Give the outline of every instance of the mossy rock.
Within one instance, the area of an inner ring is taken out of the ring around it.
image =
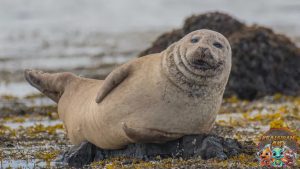
[[[228,84],[225,93],[225,97],[237,96],[238,98],[252,100],[268,95],[272,95],[278,93],[294,96],[300,94],[300,50],[290,39],[283,35],[274,33],[271,29],[258,26],[248,26],[228,15],[218,12],[209,13],[198,15],[194,15],[186,19],[183,27],[163,34],[154,41],[151,47],[140,53],[140,56],[160,52],[167,48],[171,44],[179,40],[184,36],[192,31],[199,29],[210,29],[221,33],[228,38],[232,48],[232,69]]]

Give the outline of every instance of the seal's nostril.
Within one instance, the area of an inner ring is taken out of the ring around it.
[[[200,47],[199,46],[198,51],[199,56],[203,58],[203,57],[207,57],[211,55],[211,53],[209,49],[210,48],[204,47]]]
[[[206,47],[199,47],[198,50],[199,51],[204,53],[210,50]]]

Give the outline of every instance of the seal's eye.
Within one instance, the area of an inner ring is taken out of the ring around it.
[[[216,47],[221,49],[222,47],[223,49],[223,45],[222,44],[218,42],[214,42],[213,45]]]
[[[192,42],[190,43],[195,43],[199,42],[199,38],[197,37],[193,37],[190,41]]]

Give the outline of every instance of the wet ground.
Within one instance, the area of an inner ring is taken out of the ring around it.
[[[97,78],[103,78],[117,65],[137,56],[138,53],[147,48],[156,37],[161,33],[181,26],[185,18],[194,13],[200,13],[217,10],[226,12],[249,24],[256,23],[270,27],[276,31],[286,34],[300,46],[300,24],[298,20],[300,16],[300,2],[296,0],[283,1],[279,0],[267,0],[263,2],[230,0],[206,0],[202,1],[192,0],[183,1],[177,0],[158,0],[141,2],[137,0],[107,1],[103,0],[79,1],[70,0],[58,1],[46,0],[42,1],[36,0],[19,1],[11,0],[0,0],[0,118],[0,168],[17,167],[33,168],[38,166],[45,167],[57,165],[54,161],[60,153],[64,152],[70,145],[65,135],[61,121],[57,117],[55,104],[47,98],[38,94],[37,90],[25,83],[23,76],[23,69],[28,68],[42,69],[50,72],[65,71],[70,71],[82,76]],[[219,126],[218,134],[228,137],[236,138],[240,141],[257,141],[258,136],[269,129],[270,125],[287,125],[300,134],[300,98],[283,96],[278,94],[250,102],[232,98],[225,100],[217,122]],[[243,154],[222,162],[214,160],[204,161],[200,159],[183,160],[179,159],[160,159],[150,162],[137,160],[115,159],[102,161],[92,164],[93,167],[117,168],[122,167],[129,168],[133,166],[137,168],[165,167],[169,168],[182,166],[231,167],[254,167],[258,165],[253,154]],[[276,124],[274,120],[282,123]]]

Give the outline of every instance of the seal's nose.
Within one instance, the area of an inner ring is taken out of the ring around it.
[[[201,49],[205,52],[209,50],[207,47],[201,47]]]
[[[204,47],[199,47],[197,51],[197,52],[201,58],[210,57],[211,57],[211,53],[209,49],[210,48]]]

